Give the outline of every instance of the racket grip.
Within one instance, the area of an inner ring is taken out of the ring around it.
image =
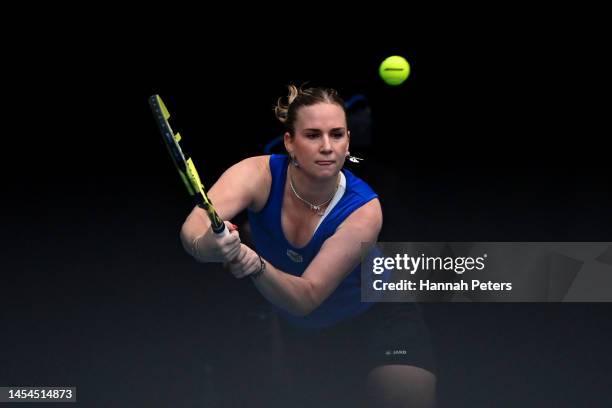
[[[226,223],[222,223],[220,227],[221,228],[212,228],[214,233],[219,237],[223,237],[229,235],[230,233],[228,229],[225,224]]]
[[[233,231],[238,230],[238,226],[230,222],[230,226],[229,230],[225,223],[222,223],[217,229],[213,224],[212,228],[214,233],[219,237],[223,237],[229,235],[231,231]]]

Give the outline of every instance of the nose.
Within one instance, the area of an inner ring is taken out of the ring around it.
[[[331,153],[332,149],[329,135],[326,134],[322,136],[321,153]]]

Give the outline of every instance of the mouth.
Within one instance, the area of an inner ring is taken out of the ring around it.
[[[329,166],[335,164],[335,161],[316,161],[315,163],[322,166]]]

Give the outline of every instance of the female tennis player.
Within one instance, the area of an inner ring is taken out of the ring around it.
[[[294,406],[330,406],[343,403],[353,406],[400,407],[434,407],[436,376],[427,331],[416,305],[409,303],[361,303],[361,243],[375,243],[382,226],[382,209],[376,193],[364,182],[342,166],[349,155],[350,136],[343,101],[335,90],[322,88],[297,88],[291,84],[288,97],[279,99],[275,112],[278,119],[285,124],[284,144],[288,154],[250,157],[229,168],[210,189],[209,195],[222,219],[228,220],[247,209],[255,249],[241,243],[238,231],[233,230],[229,236],[219,237],[212,233],[207,215],[201,208],[195,207],[182,226],[181,237],[185,250],[200,262],[225,262],[236,278],[250,277],[260,293],[270,302],[280,317],[287,366],[294,377]]]

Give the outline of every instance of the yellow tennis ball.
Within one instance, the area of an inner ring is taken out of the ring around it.
[[[408,77],[410,73],[410,66],[407,60],[400,56],[390,56],[382,62],[379,68],[379,74],[385,83],[395,86],[404,82]]]

